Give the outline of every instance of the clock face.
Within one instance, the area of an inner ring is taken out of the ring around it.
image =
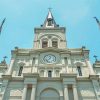
[[[44,57],[43,59],[45,63],[55,63],[56,61],[56,57],[53,55],[49,54],[45,56]]]

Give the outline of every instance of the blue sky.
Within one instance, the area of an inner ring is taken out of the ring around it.
[[[1,36],[0,37],[0,61],[2,60],[4,56],[7,56],[7,63],[11,62],[10,61],[11,55],[11,50],[12,50],[17,46],[20,48],[31,48],[33,47],[34,31],[34,27],[39,27],[44,21],[46,17],[48,12],[48,8],[50,7],[52,8],[52,12],[57,24],[66,27],[66,32],[67,44],[68,48],[79,48],[83,46],[83,45],[87,47],[86,48],[90,50],[90,57],[92,64],[94,61],[93,55],[97,55],[99,60],[100,58],[100,30],[96,22],[93,18],[95,15],[100,21],[100,0],[0,0],[0,23],[6,16],[6,21],[4,24]]]

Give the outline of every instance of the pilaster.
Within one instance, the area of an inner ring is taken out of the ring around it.
[[[68,85],[72,85],[73,91],[74,100],[78,100],[77,88],[75,87],[77,74],[67,74],[69,73],[65,74],[64,73],[60,75],[62,76],[61,77],[63,81],[64,87],[64,100],[69,100],[68,89]]]
[[[78,97],[77,87],[76,84],[73,84],[72,87],[73,88],[73,92],[74,100],[79,100]]]
[[[85,61],[87,66],[89,69],[90,76],[91,75],[95,75],[93,68],[89,60],[87,58]]]
[[[65,85],[64,83],[64,100],[69,100],[68,88],[67,84]]]
[[[36,84],[32,84],[32,89],[31,96],[31,100],[35,100],[36,88]]]
[[[29,85],[25,84],[24,87],[23,91],[22,100],[26,100],[27,94],[27,89],[28,87],[27,86]]]
[[[7,91],[8,86],[9,82],[10,78],[11,80],[11,75],[2,75],[3,81],[2,85],[4,88],[3,89],[2,100],[5,100]]]
[[[32,73],[27,74],[29,73],[25,73],[23,74],[24,80],[24,85],[25,83],[23,94],[23,99],[21,100],[25,100],[26,98],[25,94],[26,96],[27,94],[27,88],[28,84],[32,85],[31,99],[31,100],[35,100],[35,96],[36,90],[37,80],[39,76],[39,74],[35,73],[32,74]]]
[[[16,59],[12,58],[10,64],[7,74],[7,75],[11,75],[13,67],[15,60]]]
[[[100,88],[98,80],[99,80],[99,75],[90,75],[90,78],[92,82],[95,94],[95,95],[97,99],[98,100],[100,100],[100,95],[99,97],[100,93]]]

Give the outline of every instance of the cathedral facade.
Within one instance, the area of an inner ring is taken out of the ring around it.
[[[35,33],[34,41],[33,45],[34,44],[33,48],[29,49],[24,49],[16,47],[15,48],[15,49],[11,51],[11,60],[9,65],[7,65],[5,59],[0,63],[0,100],[100,100],[100,61],[96,60],[93,66],[90,62],[89,57],[89,50],[84,47],[71,49],[67,47],[66,32],[66,31],[65,27],[61,27],[57,24],[56,23],[52,14],[50,10],[44,22],[44,24],[39,27],[34,29],[34,35]]]

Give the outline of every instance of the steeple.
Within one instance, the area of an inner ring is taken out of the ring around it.
[[[47,16],[45,20],[43,25],[41,26],[43,27],[50,28],[59,27],[59,25],[57,25],[52,14],[51,9],[50,7],[49,10],[49,11]]]
[[[35,49],[50,48],[50,49],[53,48],[60,48],[58,49],[66,48],[67,43],[65,33],[66,29],[65,31],[65,27],[61,27],[58,25],[56,23],[50,9],[49,8],[48,14],[45,20],[43,25],[40,26],[42,27],[36,28],[35,27],[34,33],[36,33],[35,36],[34,43],[34,47]]]

